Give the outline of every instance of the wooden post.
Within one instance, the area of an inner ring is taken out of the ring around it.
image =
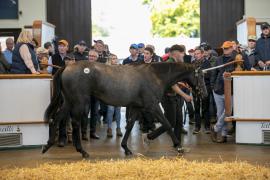
[[[232,84],[232,80],[231,76],[227,77],[224,77],[224,91],[225,111],[225,115],[227,116],[231,116],[232,112],[232,98],[231,94],[232,89],[231,84]],[[236,66],[235,71],[240,71],[244,70],[242,68],[243,61],[242,60],[242,56],[243,55],[239,54],[235,57],[235,61],[240,61],[238,62],[237,62]]]
[[[231,116],[232,112],[232,105],[231,98],[232,100],[231,91],[232,86],[231,88],[232,78],[230,77],[224,77],[224,93],[225,109],[225,116]]]
[[[42,21],[40,20],[35,20],[33,23],[33,27],[32,25],[33,31],[33,38],[35,38],[37,40],[39,48],[40,47],[42,47],[41,41],[42,33]]]

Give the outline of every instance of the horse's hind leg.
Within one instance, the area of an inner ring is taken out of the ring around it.
[[[69,113],[68,109],[65,104],[59,109],[59,110],[56,114],[54,119],[50,119],[49,122],[49,139],[46,145],[42,147],[42,153],[44,153],[48,151],[50,147],[52,147],[54,145],[55,141],[56,133],[58,125],[60,121],[65,120],[68,118],[68,113]]]
[[[123,138],[121,143],[121,147],[124,149],[125,153],[125,155],[132,155],[132,154],[131,150],[127,147],[127,141],[129,137],[131,131],[133,127],[136,120],[136,112],[132,109],[130,109],[128,116],[127,124],[126,129],[126,131]]]
[[[80,134],[81,118],[83,118],[84,112],[84,106],[80,106],[83,108],[77,107],[76,106],[72,112],[71,116],[72,120],[72,130],[73,128],[72,134],[73,144],[75,147],[77,151],[81,153],[83,158],[88,158],[89,156],[89,154],[82,148]]]

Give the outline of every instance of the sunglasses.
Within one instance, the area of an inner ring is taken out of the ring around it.
[[[93,55],[89,55],[89,57],[99,57],[94,55]]]

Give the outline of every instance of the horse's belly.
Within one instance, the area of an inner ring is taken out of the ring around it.
[[[97,98],[98,98],[104,102],[105,103],[109,105],[117,106],[122,107],[131,106],[129,105],[137,106],[141,106],[142,102],[141,104],[140,99],[141,98],[132,96],[127,96],[119,94],[120,95],[108,96],[102,95],[98,95]]]

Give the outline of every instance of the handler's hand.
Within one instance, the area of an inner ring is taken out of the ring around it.
[[[65,60],[65,65],[70,65],[75,63],[75,60],[67,60],[66,62]]]
[[[263,61],[259,61],[258,64],[261,68],[264,68],[265,67],[265,63]]]
[[[182,98],[184,98],[186,102],[191,102],[193,100],[192,96],[186,95]]]
[[[31,73],[33,74],[38,75],[41,73],[37,71],[35,72]]]
[[[228,78],[231,77],[231,73],[227,72],[224,72],[223,75],[224,78]]]
[[[265,61],[267,62],[264,64],[269,65],[270,65],[270,60],[267,60],[269,61]]]

